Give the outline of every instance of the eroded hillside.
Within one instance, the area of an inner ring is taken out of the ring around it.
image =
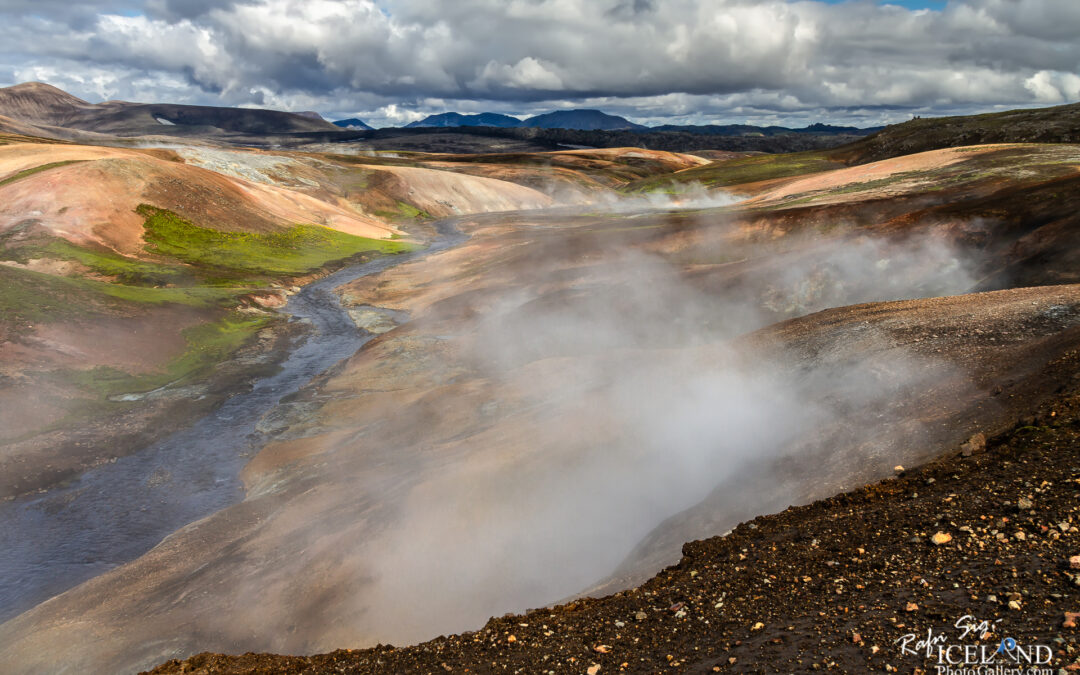
[[[243,266],[254,258],[283,266],[280,250],[223,259],[235,239],[261,246],[298,228],[297,208],[338,237],[410,234],[412,239],[366,239],[395,245],[465,233],[463,244],[343,284],[337,292],[352,322],[376,338],[263,416],[256,427],[267,440],[241,471],[244,499],[178,531],[151,551],[1,625],[0,653],[22,673],[76,663],[81,668],[130,670],[205,650],[303,652],[416,641],[481,625],[492,615],[549,604],[585,591],[608,592],[634,586],[677,559],[684,541],[721,534],[747,518],[854,488],[953,449],[977,432],[995,433],[1050,399],[1073,373],[1061,365],[1077,347],[1078,298],[1076,279],[1075,188],[1080,159],[1072,145],[1009,145],[942,150],[854,167],[816,156],[699,157],[628,149],[482,156],[244,152],[206,147],[100,152],[72,146],[12,165],[7,191],[26,181],[122,180],[124,202],[109,202],[125,236],[65,216],[76,206],[89,214],[93,200],[45,211],[26,237],[33,251],[2,269],[110,289],[145,288],[84,261],[88,251],[136,271],[187,275],[185,283],[160,278],[140,293],[230,294],[215,307],[247,305],[245,316],[270,318],[259,305],[334,259],[268,274]],[[168,237],[178,231],[210,242],[201,258]],[[37,318],[17,344],[45,351]],[[194,186],[198,199],[155,186],[171,180]],[[173,321],[183,314],[171,302],[153,305]],[[170,490],[170,476],[161,475],[152,489]],[[427,221],[450,216],[437,232]],[[87,630],[110,639],[88,643]]]

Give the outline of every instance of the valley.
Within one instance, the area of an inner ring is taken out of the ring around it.
[[[964,598],[951,596],[974,569],[964,551],[1003,560],[1024,575],[1042,575],[1019,624],[1027,636],[1048,635],[1042,624],[1070,610],[1071,582],[1062,570],[1027,563],[1039,555],[1061,559],[1076,542],[1070,471],[1075,459],[1076,355],[1080,347],[1080,149],[1072,141],[1070,106],[1033,133],[1027,125],[1056,116],[1025,112],[1019,128],[1035,143],[1001,133],[973,117],[921,130],[914,148],[903,127],[837,147],[791,154],[673,152],[643,148],[501,149],[495,152],[379,151],[343,140],[290,143],[276,148],[237,145],[215,133],[188,138],[0,135],[0,660],[9,672],[374,672],[373,659],[399,670],[485,670],[498,664],[560,672],[672,669],[745,672],[733,666],[785,645],[771,661],[795,670],[832,659],[846,671],[898,662],[849,637],[852,631],[891,649],[897,622],[849,623],[833,602],[797,603],[785,594],[808,584],[839,598],[857,583],[858,601],[883,617],[902,615],[909,600],[946,614]],[[1014,520],[1025,536],[925,548],[933,533],[979,527],[979,516]],[[891,591],[892,578],[863,571],[860,560],[894,559],[913,536],[917,553],[889,563],[907,578],[931,579],[913,593]],[[79,133],[110,134],[99,111],[63,119],[19,108],[37,126],[79,120]],[[821,645],[790,646],[788,634],[824,625]],[[982,494],[980,475],[1009,485],[996,502]],[[1004,576],[971,593],[1018,593]],[[1011,504],[1029,492],[1038,506],[1015,515]],[[998,460],[1025,465],[1011,479]],[[987,612],[1011,619],[1008,606],[995,603]]]

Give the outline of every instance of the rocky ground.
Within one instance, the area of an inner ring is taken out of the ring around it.
[[[236,656],[204,654],[158,666],[152,673],[432,673],[455,672],[573,673],[650,672],[934,672],[935,660],[901,652],[906,635],[944,634],[950,643],[998,645],[1008,636],[1022,645],[1042,644],[1051,648],[1054,672],[1080,671],[1075,612],[1080,612],[1080,559],[1069,560],[1080,553],[1080,396],[1074,383],[1037,412],[984,443],[979,435],[952,455],[857,490],[741,524],[731,534],[685,545],[682,560],[639,587],[612,595],[490,620],[483,629],[402,649],[387,646],[304,657],[251,654]],[[961,639],[956,623],[966,616],[990,623],[990,631]],[[1073,351],[1055,365],[1074,372],[1080,356]]]

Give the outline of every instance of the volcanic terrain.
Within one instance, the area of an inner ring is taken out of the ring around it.
[[[838,149],[768,155],[613,148],[468,154],[377,151],[340,142],[262,151],[226,145],[218,131],[132,145],[42,132],[48,125],[115,134],[102,110],[179,117],[183,110],[81,102],[56,91],[1,91],[0,111],[22,115],[0,142],[0,517],[6,536],[0,659],[11,672],[246,672],[851,672],[931,668],[895,645],[904,634],[947,629],[965,613],[992,620],[1018,641],[1052,645],[1056,669],[1079,657],[1068,617],[1076,605],[1077,360],[1080,346],[1080,155],[1068,120],[1023,113],[1018,126],[1047,122],[1034,144],[968,119],[940,122],[909,154],[905,125]],[[955,125],[981,144],[956,143]],[[158,509],[178,519],[156,529]]]

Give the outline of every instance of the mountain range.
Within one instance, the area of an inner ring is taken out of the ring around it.
[[[775,126],[762,127],[742,124],[722,125],[665,125],[649,127],[631,122],[623,117],[609,114],[599,110],[580,109],[554,112],[534,116],[524,120],[499,113],[464,114],[453,112],[431,115],[424,119],[405,125],[405,129],[482,127],[558,129],[596,131],[680,132],[712,136],[775,136],[795,133],[827,135],[864,135],[878,131],[881,127],[866,129],[848,126],[837,126],[818,123],[802,128]],[[335,123],[339,126],[350,128],[346,123],[359,120],[343,120]]]
[[[98,134],[124,137],[157,135],[227,139],[341,132],[374,131],[373,127],[356,117],[330,122],[314,112],[286,112],[273,110],[116,101],[93,104],[50,85],[38,82],[30,82],[0,89],[0,131],[33,136],[73,139],[93,137]],[[436,114],[407,125],[402,129],[417,130],[472,128],[481,133],[484,129],[559,130],[597,132],[677,133],[716,137],[768,137],[801,134],[820,136],[862,136],[877,130],[815,124],[798,130],[778,126],[760,127],[749,125],[665,125],[650,128],[599,110],[577,109],[555,111],[522,119],[499,113],[464,114],[455,112]]]
[[[465,127],[484,127],[517,128],[524,125],[521,119],[497,113],[463,114],[455,112],[449,112],[429,116],[425,119],[407,124],[405,128]]]
[[[599,110],[580,109],[572,110],[556,111],[531,117],[523,120],[503,114],[487,112],[478,114],[465,115],[455,112],[432,115],[422,120],[408,124],[404,128],[483,127],[516,128],[568,129],[593,131],[602,130],[646,130],[647,127],[633,123],[622,117],[605,113]]]

